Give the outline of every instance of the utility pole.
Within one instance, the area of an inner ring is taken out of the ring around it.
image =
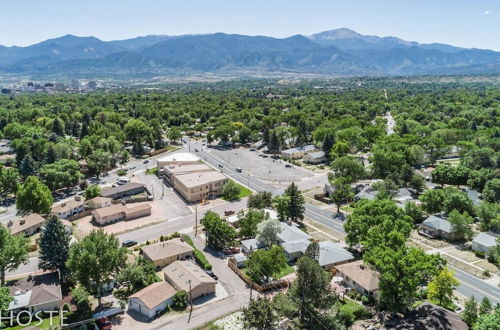
[[[191,284],[191,280],[189,280],[189,292],[190,308],[190,314],[191,314],[193,309],[192,300],[192,295]]]
[[[195,237],[197,236],[198,222],[197,204],[195,204]]]

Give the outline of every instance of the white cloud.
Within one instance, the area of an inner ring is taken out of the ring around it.
[[[494,13],[490,10],[486,10],[486,12],[485,10],[483,14],[486,15],[490,15]]]

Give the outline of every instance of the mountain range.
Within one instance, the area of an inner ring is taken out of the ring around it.
[[[344,76],[367,75],[394,75],[500,73],[500,52],[488,50],[460,48],[445,44],[423,44],[394,37],[383,37],[363,35],[351,30],[343,28],[310,35],[297,35],[286,38],[279,38],[218,33],[180,36],[152,35],[125,40],[103,41],[93,37],[80,37],[68,35],[24,47],[10,47],[0,46],[0,73],[37,76],[60,75],[92,78],[115,77],[129,78],[168,75],[186,75],[204,73],[217,73],[237,75],[270,74],[318,74]]]

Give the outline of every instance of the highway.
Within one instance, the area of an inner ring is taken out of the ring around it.
[[[461,294],[467,297],[473,296],[479,301],[486,297],[494,303],[500,303],[500,289],[491,285],[484,281],[453,266],[449,266],[455,273],[456,278],[462,283],[457,287],[456,291]],[[283,193],[283,189],[279,189],[264,183],[257,179],[249,178],[249,175],[237,172],[235,166],[213,155],[205,150],[200,144],[198,148],[199,150],[198,155],[209,164],[215,168],[219,168],[219,164],[223,165],[222,170],[224,174],[256,191],[268,191],[276,195]],[[305,217],[320,223],[345,235],[343,223],[340,219],[334,217],[334,213],[322,209],[309,203],[306,203],[305,210]],[[194,150],[192,143],[191,150]]]

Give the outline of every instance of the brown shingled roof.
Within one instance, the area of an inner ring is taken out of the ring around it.
[[[341,272],[354,281],[366,290],[369,291],[373,291],[378,290],[379,286],[378,287],[379,277],[379,273],[363,263],[363,261],[360,260],[336,266],[335,268],[340,272]]]
[[[173,256],[189,252],[193,252],[194,250],[191,246],[177,238],[175,238],[158,244],[148,245],[141,247],[142,253],[148,256],[152,260],[159,260]]]
[[[169,283],[165,282],[156,282],[128,297],[129,298],[136,298],[143,302],[147,308],[152,309],[156,307],[162,303],[175,295],[176,291]]]

